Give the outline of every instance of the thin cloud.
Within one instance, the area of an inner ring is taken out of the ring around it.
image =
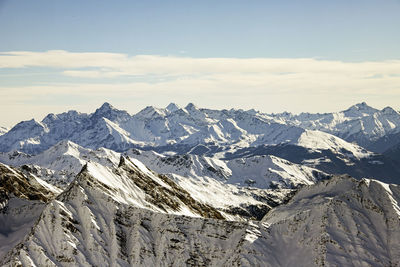
[[[400,75],[400,60],[392,60],[368,62],[347,62],[324,60],[309,58],[215,58],[198,58],[151,55],[145,55],[129,56],[125,54],[111,53],[76,53],[60,50],[53,50],[45,52],[33,52],[25,51],[0,53],[0,68],[17,68],[42,67],[63,69],[63,74],[69,76],[91,78],[127,76],[148,75],[192,75],[216,73],[270,73],[274,74],[295,73],[310,73],[314,74],[327,73],[338,75],[356,75],[360,76],[383,75]]]
[[[128,101],[132,112],[138,111],[131,107],[143,107],[149,105],[164,105],[166,101],[182,103],[195,102],[200,106],[255,108],[266,112],[279,111],[333,111],[361,101],[380,107],[390,105],[396,108],[400,100],[400,60],[368,62],[347,62],[323,60],[310,58],[252,58],[248,59],[236,58],[199,58],[146,55],[129,56],[124,54],[110,53],[76,53],[61,50],[42,52],[0,52],[0,68],[7,69],[4,79],[16,79],[8,75],[19,75],[9,69],[23,69],[20,81],[14,86],[4,83],[0,87],[0,112],[13,115],[7,117],[6,127],[27,115],[20,110],[29,105],[29,114],[35,110],[41,116],[48,112],[46,106],[53,105],[54,100],[64,103],[74,103],[79,99],[89,102],[96,98],[99,102],[112,98],[123,99],[117,101]],[[39,67],[50,69],[40,80],[31,78],[28,73],[36,73]],[[94,109],[98,103],[94,104],[86,104],[81,107]]]

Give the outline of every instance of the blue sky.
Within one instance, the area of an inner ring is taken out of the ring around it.
[[[399,108],[400,94],[398,63],[400,59],[400,0],[374,1],[364,0],[352,1],[129,1],[0,0],[0,111],[14,114],[0,119],[0,125],[9,126],[33,116],[38,120],[50,112],[60,112],[73,108],[89,113],[103,102],[108,101],[133,113],[148,105],[163,106],[172,101],[182,105],[192,101],[200,106],[220,108],[254,108],[267,112],[291,111],[295,112],[306,111],[319,112],[339,110],[357,102],[366,101],[371,105],[381,108],[388,105]],[[36,53],[11,55],[13,51]],[[68,58],[74,58],[75,65],[67,64]],[[88,53],[99,60],[95,65]],[[145,60],[140,55],[149,55]],[[20,63],[11,65],[12,60]],[[51,53],[56,49],[61,53]]]

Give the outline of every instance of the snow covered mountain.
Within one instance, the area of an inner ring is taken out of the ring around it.
[[[287,204],[280,206],[270,212],[263,220],[263,224],[267,226],[267,233],[263,241],[264,253],[270,256],[266,265],[275,266],[400,266],[400,186],[385,184],[377,181],[365,179],[359,181],[346,177],[337,177],[300,190]]]
[[[281,203],[293,188],[314,183],[319,180],[325,179],[329,176],[320,171],[291,163],[285,160],[274,157],[258,157],[242,161],[236,160],[226,163],[220,160],[192,155],[186,155],[170,157],[158,154],[151,151],[144,151],[132,150],[123,154],[138,159],[152,169],[159,173],[167,175],[180,186],[190,193],[194,198],[200,201],[206,199],[206,203],[220,210],[251,217],[265,213],[270,207]],[[117,168],[120,163],[121,154],[107,149],[102,148],[95,150],[86,149],[69,141],[63,141],[53,147],[37,155],[33,156],[18,152],[0,154],[0,161],[11,165],[20,167],[23,172],[33,173],[42,179],[60,188],[66,188],[87,162],[107,168]],[[261,190],[271,188],[280,190]]]
[[[91,115],[71,111],[60,114],[50,114],[39,122],[34,120],[22,122],[0,136],[0,266],[271,266],[400,266],[400,191],[399,184],[400,168],[396,156],[398,152],[399,113],[390,108],[378,110],[361,103],[341,112],[326,114],[265,114],[252,110],[219,110],[201,109],[190,103],[184,109],[172,103],[165,108],[147,107],[134,116],[105,103]],[[362,146],[381,147],[385,154],[372,153]],[[350,174],[359,180],[342,174]]]
[[[254,187],[263,189],[276,188],[296,188],[300,186],[313,184],[319,180],[329,178],[327,174],[312,168],[296,164],[274,156],[258,156],[228,160],[224,160],[191,154],[167,156],[151,151],[141,151],[133,149],[124,153],[139,160],[153,170],[160,173],[192,178],[192,181],[197,180],[202,180],[211,178],[224,183],[238,185],[242,187]]]
[[[287,112],[279,114],[268,115],[280,122],[312,130],[320,130],[337,136],[349,142],[355,142],[359,145],[376,152],[383,152],[382,146],[373,145],[377,140],[387,135],[400,132],[400,113],[389,106],[381,110],[376,109],[369,106],[364,102],[355,105],[344,111],[339,112],[319,114],[303,113],[296,115]]]
[[[145,150],[152,150],[162,154],[173,152],[179,154],[191,154],[223,159],[229,159],[252,155],[273,155],[300,164],[305,164],[328,173],[349,174],[357,178],[372,177],[388,182],[398,182],[400,171],[395,159],[389,159],[384,156],[373,153],[358,145],[346,141],[325,131],[330,131],[348,138],[354,134],[344,134],[348,130],[357,128],[344,126],[362,122],[364,127],[360,134],[374,139],[378,133],[384,134],[392,126],[392,132],[397,131],[397,112],[387,108],[381,111],[372,108],[363,103],[354,106],[345,111],[333,114],[301,114],[297,116],[289,114],[267,115],[251,110],[219,110],[201,109],[190,103],[184,109],[172,103],[165,108],[147,107],[133,116],[124,111],[119,110],[106,103],[91,114],[84,114],[73,111],[56,115],[50,114],[39,123],[33,120],[19,123],[4,135],[0,136],[0,151],[7,152],[16,150],[34,155],[42,152],[65,140],[69,140],[85,148],[95,150],[103,147],[110,150],[121,152],[134,148]],[[64,175],[67,182],[71,180],[71,174],[76,173],[81,164],[73,164],[72,171]],[[33,164],[39,157],[27,161],[27,164]],[[378,124],[382,126],[380,133],[376,128]],[[7,164],[15,164],[15,162],[3,160]],[[375,115],[374,124],[370,122]],[[53,166],[53,170],[60,171]]]
[[[0,162],[14,166],[22,167],[22,170],[26,170],[38,176],[47,182],[62,188],[67,186],[72,181],[82,168],[88,161],[95,162],[108,167],[117,166],[120,159],[120,154],[111,150],[102,148],[95,150],[87,149],[67,140],[65,140],[58,143],[42,153],[35,155],[31,155],[17,151],[4,153],[0,153]]]
[[[177,145],[191,147],[201,144],[214,145],[219,146],[222,150],[261,145],[274,145],[287,142],[295,144],[311,146],[316,149],[330,146],[337,151],[339,145],[345,145],[347,150],[353,151],[360,149],[333,136],[329,136],[325,133],[306,130],[300,127],[279,123],[267,116],[253,111],[233,110],[216,110],[200,109],[190,103],[184,108],[179,108],[175,105],[171,104],[165,109],[149,107],[132,116],[125,112],[116,109],[106,102],[92,114],[83,114],[72,111],[56,115],[50,114],[40,122],[33,120],[19,123],[8,132],[0,137],[0,151],[5,152],[16,150],[32,154],[40,153],[62,140],[67,139],[84,147],[95,149],[102,147],[124,152],[127,148],[148,146],[155,147]]]
[[[199,179],[207,177],[232,184],[243,186],[256,185],[257,188],[269,188],[271,184],[284,188],[294,188],[300,185],[309,185],[328,175],[320,171],[292,163],[286,160],[271,156],[257,156],[243,159],[225,160],[189,154],[169,156],[150,151],[141,151],[136,148],[123,153],[139,160],[151,169],[164,174],[172,174]],[[4,153],[0,153],[0,161],[9,165],[23,167],[22,170],[27,170],[52,184],[64,187],[71,182],[87,162],[95,162],[103,166],[110,167],[118,166],[121,154],[108,149],[102,148],[95,150],[84,148],[70,141],[63,141],[37,155],[31,155],[16,151]]]
[[[339,154],[331,150],[318,150],[308,149],[301,146],[285,144],[273,146],[264,146],[252,147],[240,149],[232,153],[227,153],[225,159],[230,159],[252,157],[259,155],[273,155],[287,160],[294,163],[314,168],[330,174],[349,174],[356,178],[374,178],[387,183],[399,183],[400,171],[398,160],[386,155],[378,154],[372,154],[367,157],[357,158],[351,153],[344,150]]]
[[[172,265],[207,266],[345,266],[395,266],[400,264],[400,209],[398,205],[400,198],[400,187],[365,179],[358,181],[348,177],[337,177],[300,189],[290,201],[271,210],[262,221],[231,221],[221,218],[221,213],[196,201],[168,180],[155,176],[136,162],[123,157],[118,171],[89,163],[65,191],[46,205],[37,221],[23,239],[0,260],[1,266],[168,266]],[[154,190],[149,190],[149,183],[156,183]]]

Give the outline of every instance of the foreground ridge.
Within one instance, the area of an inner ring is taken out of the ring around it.
[[[294,264],[301,266],[351,265],[358,266],[370,265],[395,266],[400,263],[399,243],[400,239],[400,210],[398,205],[400,190],[397,185],[388,185],[377,181],[365,179],[360,181],[344,176],[340,176],[300,189],[289,203],[279,206],[268,213],[262,221],[239,222],[208,218],[176,215],[133,206],[112,196],[106,191],[99,188],[106,185],[93,184],[93,178],[89,180],[90,164],[69,188],[55,200],[49,202],[29,235],[4,258],[2,264],[6,266],[14,266],[20,264],[27,266],[113,265],[118,266],[166,266],[170,265],[213,266],[286,266]]]

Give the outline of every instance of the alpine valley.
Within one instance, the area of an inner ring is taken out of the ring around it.
[[[172,103],[165,108],[147,107],[134,115],[105,103],[90,115],[71,110],[61,114],[49,114],[41,121],[32,120],[20,122],[10,129],[0,126],[0,266],[376,266],[400,266],[400,113],[389,106],[380,110],[361,103],[339,112],[319,114],[303,113],[266,114],[255,110],[216,110],[200,108],[191,103],[182,108]]]

